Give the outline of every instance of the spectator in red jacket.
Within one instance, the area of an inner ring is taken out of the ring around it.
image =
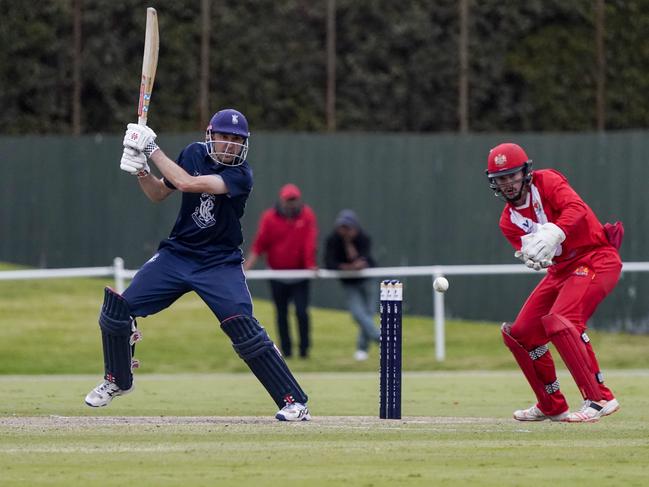
[[[316,269],[316,246],[318,230],[316,217],[312,209],[302,201],[300,188],[293,184],[286,184],[280,189],[278,201],[274,207],[268,209],[262,214],[252,248],[244,264],[244,270],[250,270],[261,256],[265,254],[268,267],[275,270],[298,269]],[[301,358],[307,358],[310,345],[310,319],[308,310],[309,302],[309,279],[271,279],[270,284],[272,295],[276,310],[276,319],[282,354],[287,358],[292,356],[292,343],[288,321],[288,308],[291,300],[294,304],[299,334],[299,353]]]

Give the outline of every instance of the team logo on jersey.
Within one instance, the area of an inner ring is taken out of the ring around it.
[[[232,124],[233,124],[237,125],[239,122],[238,115],[234,114],[232,116]]]
[[[530,234],[536,232],[538,226],[537,223],[530,219],[525,217],[518,212],[511,208],[510,209],[510,221],[515,225],[521,229],[527,234]]]
[[[521,226],[525,231],[527,234],[533,233],[536,231],[537,227],[536,223],[531,220],[531,219],[526,218],[521,222]]]
[[[213,212],[215,203],[215,195],[207,193],[202,193],[200,198],[201,200],[200,204],[195,210],[192,217],[198,227],[203,228],[208,228],[212,226],[216,223]]]
[[[574,275],[578,276],[582,276],[587,277],[590,273],[590,269],[586,266],[578,266],[573,273]]]
[[[495,162],[496,166],[500,166],[504,165],[507,161],[507,158],[505,154],[497,154],[494,159],[494,164]]]

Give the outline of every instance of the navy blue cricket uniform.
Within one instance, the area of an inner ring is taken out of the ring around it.
[[[139,365],[134,358],[135,344],[140,338],[134,318],[154,314],[169,306],[185,293],[195,291],[209,307],[220,322],[220,328],[230,339],[234,350],[260,382],[280,409],[275,416],[280,421],[303,421],[311,418],[306,404],[308,397],[295,378],[271,338],[253,315],[252,302],[242,266],[243,256],[241,249],[243,238],[240,220],[244,213],[246,201],[252,189],[252,172],[246,160],[249,134],[247,119],[235,109],[224,109],[215,113],[206,129],[206,143],[191,143],[178,155],[177,164],[191,176],[221,177],[227,188],[228,194],[193,193],[183,192],[181,208],[169,237],[161,242],[157,253],[142,266],[122,296],[107,286],[99,316],[104,362],[104,380],[86,395],[85,403],[93,407],[106,406],[116,397],[133,391],[133,369]],[[129,123],[125,138],[125,152],[119,167],[126,170],[132,167],[125,163],[134,162],[132,143],[150,129]],[[239,146],[237,155],[222,151],[221,142]],[[171,190],[177,188],[164,178],[165,185]],[[161,158],[158,162],[168,167],[169,161]],[[234,162],[231,166],[223,162],[223,158]],[[151,141],[145,146],[150,148],[156,145]],[[147,196],[150,188],[143,187]]]
[[[252,316],[252,302],[242,267],[243,256],[240,247],[243,241],[240,219],[244,213],[246,201],[252,189],[252,171],[247,162],[237,166],[228,166],[215,163],[208,154],[205,144],[197,142],[185,147],[176,162],[192,176],[216,174],[224,180],[229,192],[217,195],[205,193],[183,193],[181,206],[177,219],[169,237],[161,242],[157,253],[142,266],[123,295],[127,302],[134,317],[151,315],[169,306],[182,295],[194,290],[205,302],[220,321],[236,315]],[[167,187],[176,189],[171,183],[165,180]]]

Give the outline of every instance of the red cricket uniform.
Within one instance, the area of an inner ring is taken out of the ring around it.
[[[539,408],[546,416],[559,414],[569,409],[564,396],[558,389],[554,364],[550,353],[544,346],[550,341],[546,319],[551,316],[565,317],[564,323],[575,328],[585,344],[587,356],[579,356],[585,364],[586,374],[590,371],[596,378],[602,399],[610,400],[615,397],[603,383],[595,356],[586,333],[587,321],[604,298],[615,286],[620,276],[622,265],[617,249],[609,242],[606,231],[593,212],[572,188],[564,176],[556,170],[534,170],[532,184],[537,189],[541,204],[535,203],[530,190],[525,205],[515,208],[510,202],[505,206],[499,224],[502,232],[516,250],[521,249],[521,237],[527,233],[521,226],[539,224],[538,206],[542,206],[542,211],[548,220],[562,229],[566,237],[547,274],[529,296],[511,327],[510,335],[534,358],[533,367],[537,377],[547,392],[536,390]],[[586,399],[586,388],[573,372],[576,383]]]

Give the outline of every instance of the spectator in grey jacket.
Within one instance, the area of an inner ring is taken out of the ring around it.
[[[332,233],[326,238],[325,253],[325,268],[339,270],[359,270],[375,266],[375,262],[371,255],[371,239],[362,229],[357,216],[353,210],[345,209],[340,212],[336,219]],[[371,281],[366,278],[342,278],[341,281],[345,291],[348,308],[359,327],[359,330],[354,358],[359,361],[367,360],[370,342],[379,342],[380,332],[374,321],[375,307],[376,302],[373,298],[373,290],[371,286]]]

